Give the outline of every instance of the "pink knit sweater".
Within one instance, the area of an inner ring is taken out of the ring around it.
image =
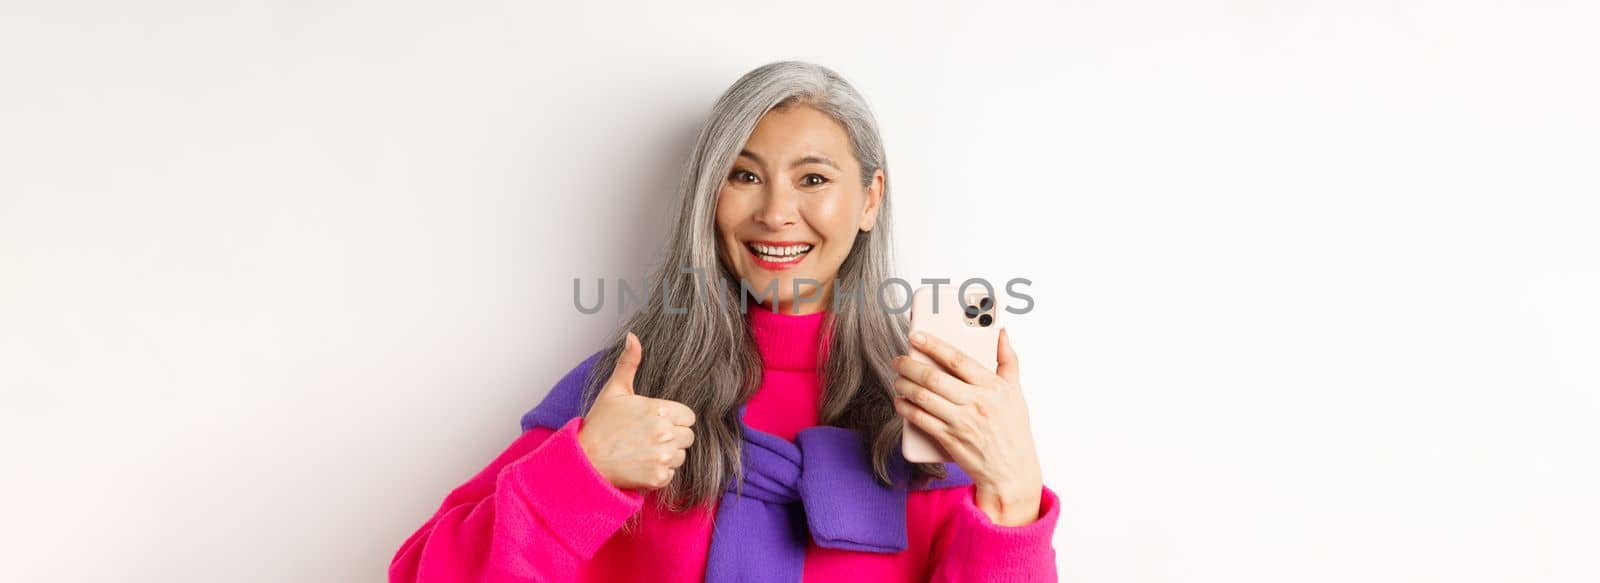
[[[716,506],[674,514],[654,505],[652,494],[612,487],[589,462],[575,438],[583,420],[576,418],[557,430],[537,426],[524,433],[477,475],[451,492],[434,515],[405,541],[394,556],[388,573],[391,581],[485,581],[680,582],[703,580]],[[996,525],[975,505],[973,485],[911,492],[906,503],[908,549],[891,554],[829,549],[810,543],[805,557],[803,579],[807,582],[859,581],[898,582],[1056,581],[1055,553],[1050,539],[1059,513],[1059,500],[1049,488],[1043,488],[1039,518],[1031,524],[1012,527]],[[748,319],[765,367],[761,387],[747,405],[745,420],[750,426],[791,440],[802,429],[816,424],[822,394],[816,359],[824,313],[794,316],[751,306]]]

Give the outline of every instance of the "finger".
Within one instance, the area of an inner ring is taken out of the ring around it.
[[[1003,327],[1000,334],[1000,341],[998,345],[997,362],[997,374],[1013,386],[1020,386],[1020,373],[1019,362],[1011,344],[1007,330]]]
[[[692,428],[683,426],[675,425],[668,430],[659,434],[656,440],[659,443],[669,443],[674,447],[681,449],[690,447],[693,443],[695,438]]]
[[[675,468],[663,468],[658,472],[656,481],[650,485],[651,488],[656,489],[664,488],[670,484],[675,475]]]
[[[634,395],[634,381],[637,370],[642,359],[642,342],[630,331],[626,333],[624,347],[602,392],[606,395]]]
[[[961,407],[939,394],[905,377],[897,377],[893,383],[894,390],[902,398],[933,415],[948,424],[953,422],[960,413]]]
[[[897,397],[892,400],[895,410],[909,423],[929,434],[933,438],[942,444],[946,441],[949,430],[948,424],[906,399]]]
[[[680,448],[686,448],[694,443],[694,433],[691,427],[680,426],[669,422],[663,422],[664,427],[658,428],[652,436],[653,442],[659,444],[669,444],[673,447]]]
[[[972,385],[987,385],[987,381],[995,377],[994,373],[986,369],[975,360],[952,345],[926,332],[917,332],[912,334],[912,345],[941,365],[953,375]]]
[[[691,427],[695,424],[696,416],[692,409],[678,402],[662,399],[657,399],[652,402],[657,416],[665,417],[676,426]]]
[[[665,462],[668,468],[675,469],[682,466],[686,459],[686,449],[673,449]]]
[[[971,393],[975,388],[963,381],[952,376],[937,366],[908,357],[909,356],[896,357],[893,364],[902,377],[909,379],[953,403],[964,405],[971,402]]]

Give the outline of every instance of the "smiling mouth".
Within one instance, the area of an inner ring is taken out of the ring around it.
[[[763,264],[780,265],[791,265],[800,261],[813,249],[815,245],[804,243],[792,243],[786,242],[778,243],[756,242],[746,242],[746,247],[755,258]]]

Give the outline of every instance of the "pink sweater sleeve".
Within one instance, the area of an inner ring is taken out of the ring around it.
[[[993,523],[975,504],[975,491],[971,485],[954,490],[956,498],[951,516],[936,535],[932,582],[1053,582],[1058,580],[1052,537],[1059,514],[1059,499],[1048,487],[1042,488],[1039,518],[1030,524],[1018,526],[1004,526]]]
[[[575,581],[579,569],[643,504],[642,494],[617,489],[595,470],[576,440],[582,419],[577,417],[555,431],[539,426],[526,431],[479,474],[451,492],[433,517],[405,541],[393,558],[388,575],[391,582],[474,581]]]

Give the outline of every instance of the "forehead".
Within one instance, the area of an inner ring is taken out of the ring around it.
[[[792,160],[812,154],[822,154],[842,165],[853,165],[855,161],[848,135],[843,126],[831,117],[813,108],[801,105],[781,110],[768,111],[757,124],[744,147],[770,163],[785,165]]]

